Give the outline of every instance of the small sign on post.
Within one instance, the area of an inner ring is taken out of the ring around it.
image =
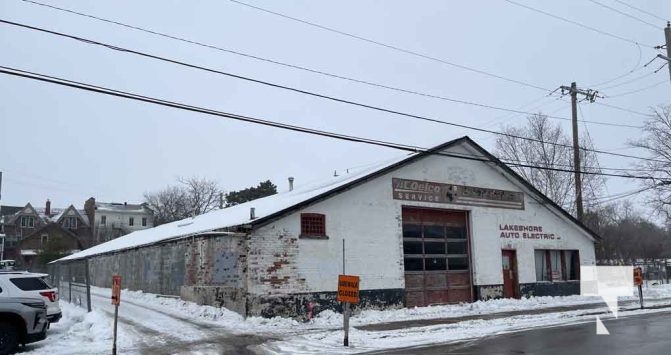
[[[116,347],[117,339],[117,331],[118,313],[118,309],[120,304],[121,284],[121,276],[115,274],[112,278],[112,303],[115,307],[114,319],[113,336],[113,344],[112,355],[117,355],[117,345]]]
[[[642,269],[641,267],[637,267],[633,269],[634,273],[634,284],[638,287],[640,303],[642,310],[644,308],[643,301],[642,289],[643,279],[643,274]]]
[[[347,275],[339,275],[338,282],[337,301],[344,303],[344,309],[343,313],[344,319],[344,346],[349,346],[349,342],[348,338],[349,334],[349,318],[350,304],[357,304],[359,301],[359,276]]]
[[[121,280],[121,276],[115,275],[113,276],[112,277],[112,304],[118,306],[120,303]]]

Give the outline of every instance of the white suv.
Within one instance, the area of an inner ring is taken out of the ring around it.
[[[62,315],[58,300],[58,290],[50,285],[46,280],[48,274],[34,273],[18,271],[0,271],[0,297],[13,297],[36,298],[43,299],[47,307],[47,320],[51,323],[55,323],[59,321]]]

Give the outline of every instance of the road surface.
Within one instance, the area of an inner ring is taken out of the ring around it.
[[[596,326],[594,321],[585,323],[517,332],[478,339],[470,342],[439,345],[392,351],[385,351],[384,354],[458,354],[463,355],[488,354],[540,354],[565,355],[590,354],[598,355],[605,354],[613,355],[626,354],[671,354],[671,312],[662,312],[653,314],[625,317],[621,314],[619,319],[602,320],[611,335],[596,335]]]

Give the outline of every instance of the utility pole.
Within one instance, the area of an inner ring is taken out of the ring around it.
[[[667,25],[664,30],[665,36],[666,49],[667,53],[667,58],[671,58],[671,22],[667,22]],[[671,63],[668,64],[669,68],[670,78],[671,76]]]
[[[582,174],[580,160],[580,152],[578,128],[577,98],[578,94],[584,95],[586,100],[593,102],[597,96],[597,91],[578,89],[576,82],[572,82],[570,87],[565,86],[561,86],[562,96],[566,93],[570,94],[571,98],[572,116],[573,149],[574,167],[574,173],[576,196],[576,211],[577,219],[582,222],[584,214],[583,207],[582,184]]]
[[[579,221],[583,221],[583,213],[582,186],[582,182],[579,146],[578,129],[577,104],[577,87],[576,82],[572,82],[570,89],[571,98],[572,116],[573,147],[574,165],[574,170],[576,194],[576,205],[577,217]]]

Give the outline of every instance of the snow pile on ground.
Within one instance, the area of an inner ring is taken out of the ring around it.
[[[595,321],[593,312],[607,312],[607,307],[597,309],[561,312],[533,315],[523,315],[486,320],[478,319],[449,324],[443,324],[386,331],[366,331],[350,328],[349,347],[343,347],[343,331],[325,331],[306,334],[264,344],[261,349],[266,354],[347,354],[408,348],[412,347],[472,340],[480,337],[504,334],[529,329],[534,329]],[[640,310],[629,312],[626,316],[664,312],[669,312],[665,310]],[[601,315],[601,320],[607,320],[613,316]]]
[[[393,310],[365,310],[351,318],[351,324],[355,326],[360,325],[389,322],[423,319],[448,318],[525,310],[533,310],[554,307],[590,304],[602,302],[599,297],[568,296],[559,297],[537,297],[518,299],[501,299],[451,305],[446,305],[397,309]],[[329,313],[326,317],[328,324],[335,320],[338,324],[342,324],[342,315],[337,320],[335,316]],[[320,316],[315,322],[323,323]]]
[[[170,313],[183,317],[194,319],[204,322],[210,322],[214,325],[225,328],[234,333],[256,333],[260,332],[275,333],[285,333],[295,331],[297,327],[304,329],[312,327],[290,318],[277,317],[273,318],[251,317],[245,318],[239,314],[222,307],[217,307],[198,304],[171,297],[164,297],[149,293],[145,293],[141,291],[122,290],[121,301],[123,305],[124,300],[133,302],[149,308],[158,308]],[[92,292],[100,294],[112,294],[110,289],[95,287],[91,287]]]
[[[206,322],[212,322],[238,333],[260,332],[275,333],[288,333],[308,330],[338,328],[342,326],[342,314],[329,310],[322,311],[312,321],[305,323],[289,318],[277,317],[273,318],[251,317],[245,318],[238,314],[225,308],[201,305],[170,297],[162,297],[140,291],[122,290],[122,298],[136,302],[148,307],[159,307],[180,316],[199,319]],[[363,310],[352,315],[349,323],[353,326],[359,326],[380,323],[427,319],[451,318],[518,311],[530,311],[556,307],[566,307],[604,303],[600,297],[572,295],[574,296],[552,296],[515,299],[501,299],[449,305],[380,310]],[[643,293],[646,300],[671,299],[671,284],[644,287]],[[630,297],[622,297],[619,301],[638,301],[638,290],[634,288]],[[104,288],[92,287],[92,292],[110,294],[111,290]]]
[[[647,286],[643,286],[643,293],[644,299],[656,299],[667,298],[671,297],[671,284],[660,284],[656,285],[648,284]],[[639,297],[637,288],[634,288],[633,293],[633,297],[637,299]]]
[[[122,290],[120,311],[129,325],[119,323],[119,353],[140,353],[146,348],[163,350],[180,344],[190,351],[204,341],[217,342],[212,337],[224,336],[220,341],[226,341],[226,334],[245,335],[259,335],[277,339],[263,345],[260,349],[271,354],[289,353],[293,354],[322,353],[352,353],[466,340],[479,337],[537,327],[544,327],[593,320],[593,312],[607,312],[607,308],[600,297],[567,296],[563,297],[535,297],[520,299],[502,299],[462,304],[400,309],[361,311],[351,317],[350,348],[342,348],[342,315],[327,309],[308,322],[279,317],[269,319],[258,317],[244,318],[240,315],[224,308],[199,305],[172,297],[167,297],[136,291]],[[26,346],[28,353],[73,354],[101,354],[110,352],[112,344],[112,320],[113,308],[109,302],[111,289],[91,287],[95,307],[91,313],[66,302],[60,302],[64,318],[49,329],[47,340]],[[353,327],[380,323],[428,319],[466,317],[477,317],[445,324],[437,324],[385,331],[366,331]],[[643,290],[647,306],[671,304],[671,285],[650,285]],[[633,289],[632,296],[621,298],[620,306],[632,309],[637,307],[637,289]],[[569,307],[550,313],[533,314],[554,307]],[[595,305],[589,309],[569,309],[580,305]],[[512,315],[505,312],[523,311],[528,313]],[[663,311],[659,310],[644,310],[627,313]],[[498,313],[500,317],[486,317]]]
[[[64,317],[57,323],[51,324],[47,334],[47,339],[33,344],[26,345],[27,354],[44,354],[48,352],[50,355],[67,354],[96,354],[111,353],[113,338],[113,324],[111,319],[101,312],[94,310],[88,314],[86,310],[61,300],[60,305]],[[118,331],[119,337],[118,348],[132,349],[136,339],[119,327]]]

